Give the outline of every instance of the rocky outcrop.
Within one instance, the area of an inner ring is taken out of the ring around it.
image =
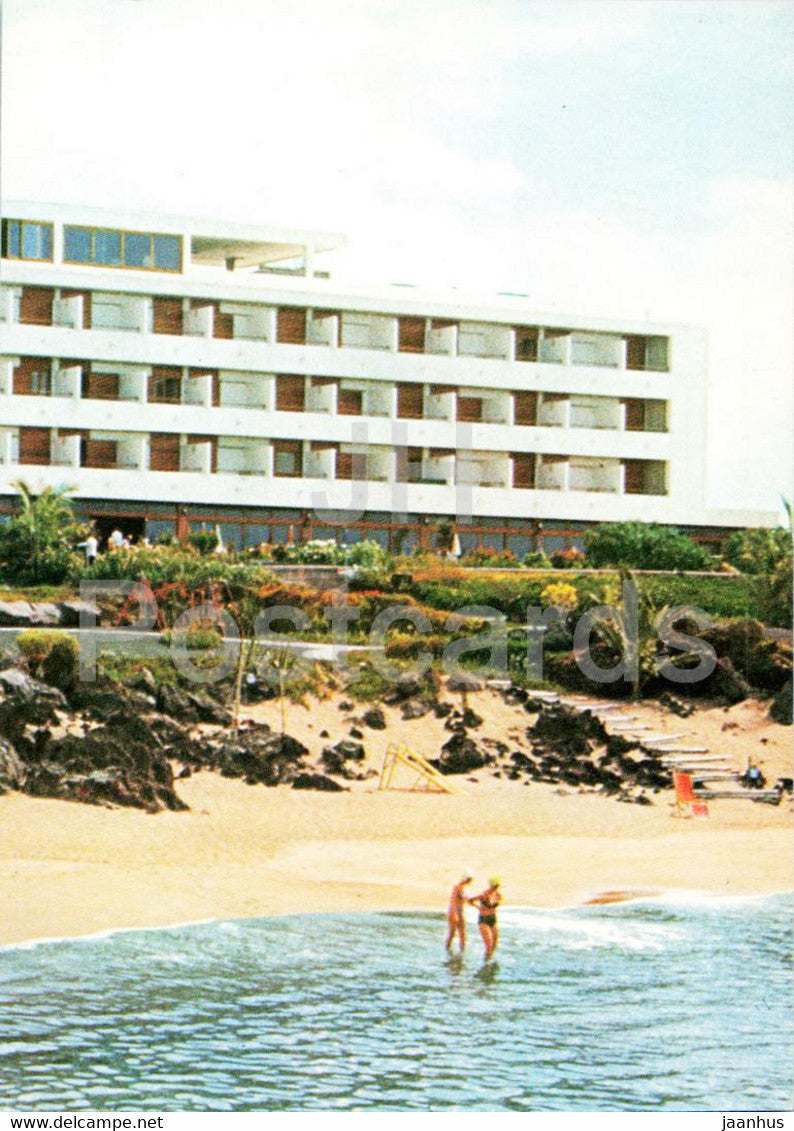
[[[27,773],[26,767],[9,742],[0,737],[0,794],[13,790],[21,790],[24,785]]]
[[[344,787],[326,775],[316,773],[304,772],[295,777],[291,784],[291,788],[305,790],[317,790],[327,792],[337,792],[344,791]]]
[[[32,603],[25,601],[0,601],[0,626],[27,627],[55,626],[61,623],[61,613],[58,607],[51,603]]]
[[[66,627],[80,627],[81,617],[87,620],[89,627],[100,624],[102,617],[101,609],[92,602],[79,599],[71,599],[58,602],[57,607],[60,614],[60,623]]]
[[[8,668],[0,672],[0,731],[14,743],[14,737],[21,734],[27,726],[38,726],[57,722],[56,710],[65,710],[68,704],[62,692],[33,678],[18,668]]]
[[[458,728],[447,742],[442,746],[440,756],[435,764],[442,774],[448,775],[468,773],[492,764],[493,756],[481,745],[468,735],[464,728]]]
[[[791,677],[777,694],[772,702],[769,713],[771,718],[776,722],[783,725],[792,725],[792,698],[794,693]]]
[[[195,723],[202,722],[224,726],[231,724],[231,713],[205,691],[186,691],[170,684],[162,684],[157,691],[157,707],[162,713],[179,719],[184,722]]]
[[[343,778],[347,780],[365,780],[375,775],[375,770],[362,770],[362,765],[365,759],[365,749],[363,745],[357,742],[349,740],[342,740],[334,745],[324,747],[321,756],[321,762],[326,772]]]
[[[387,724],[384,712],[380,707],[373,707],[365,711],[361,717],[361,722],[371,729],[378,730],[382,730],[386,729]]]
[[[145,721],[132,714],[120,714],[104,724],[80,735],[70,733],[55,739],[48,729],[40,728],[33,737],[16,746],[26,765],[25,791],[34,796],[56,797],[94,803],[138,807],[153,812],[163,808],[178,810],[187,808],[173,790],[173,773],[169,762]]]
[[[465,671],[451,673],[447,680],[447,689],[451,692],[471,693],[481,691],[485,686],[483,681],[477,677]]]

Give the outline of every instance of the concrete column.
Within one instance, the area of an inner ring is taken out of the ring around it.
[[[391,319],[389,338],[389,350],[394,353],[398,352],[399,338],[399,321],[396,317]]]
[[[57,266],[62,264],[63,260],[63,225],[57,223],[53,225],[53,265]]]
[[[3,287],[0,291],[0,320],[10,324],[14,322],[16,290],[12,287]]]
[[[314,256],[315,250],[313,245],[304,245],[304,267],[303,272],[304,276],[311,278],[314,272]]]
[[[148,434],[141,434],[139,446],[138,467],[139,471],[145,471],[149,469],[150,461],[150,443]]]
[[[7,466],[12,463],[12,449],[14,433],[11,429],[3,431],[0,435],[0,458],[3,464]]]
[[[275,344],[277,335],[276,331],[277,327],[277,309],[273,307],[269,307],[263,313],[264,338],[270,344]]]
[[[5,358],[0,363],[0,395],[11,395],[13,384],[13,370],[19,359],[11,358]]]

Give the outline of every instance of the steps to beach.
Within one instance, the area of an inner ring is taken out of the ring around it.
[[[746,800],[776,804],[780,801],[780,794],[776,789],[756,790],[739,789],[735,790],[720,790],[698,789],[697,796],[707,800]]]
[[[735,771],[709,770],[702,772],[694,769],[693,775],[699,781],[705,782],[710,781],[739,781],[742,775]]]
[[[645,737],[644,742],[649,743],[664,743],[672,741],[676,741],[686,737],[686,734],[682,732],[681,733],[669,734],[663,732],[659,732]]]
[[[660,754],[670,753],[679,754],[707,754],[709,748],[696,746],[684,746],[666,747],[666,746],[659,749]],[[643,742],[647,745],[650,741],[644,738]],[[657,745],[655,742],[651,745]]]

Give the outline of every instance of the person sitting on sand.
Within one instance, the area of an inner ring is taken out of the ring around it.
[[[762,789],[767,782],[755,759],[752,755],[748,757],[746,769],[740,780],[745,787],[749,789]]]
[[[479,895],[468,901],[479,909],[479,929],[485,948],[485,962],[489,960],[493,954],[498,944],[497,910],[502,900],[500,890],[500,879],[492,876],[489,880],[489,887]]]
[[[474,879],[468,870],[463,873],[459,882],[453,887],[450,897],[447,917],[448,925],[448,932],[446,942],[446,949],[450,950],[455,936],[458,936],[461,954],[465,948],[465,926],[464,907],[469,901],[463,889]]]

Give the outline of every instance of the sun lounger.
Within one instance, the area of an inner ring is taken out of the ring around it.
[[[708,807],[705,801],[695,795],[693,787],[692,774],[676,770],[673,774],[673,781],[676,797],[673,807],[673,816],[685,816],[708,817]]]

